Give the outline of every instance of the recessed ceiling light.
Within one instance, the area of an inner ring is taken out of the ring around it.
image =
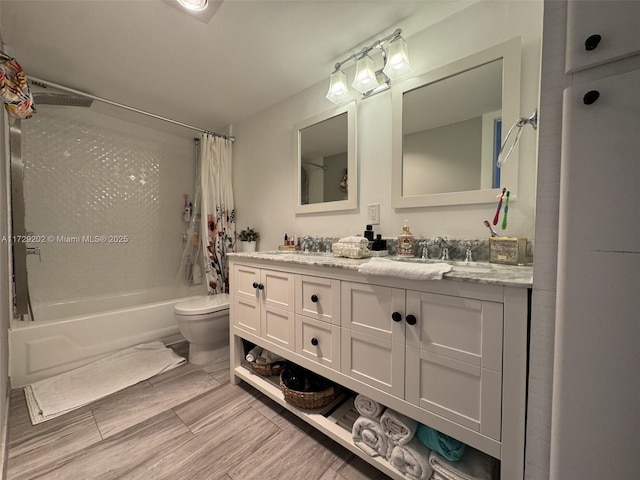
[[[179,4],[186,8],[190,10],[201,11],[207,8],[208,0],[177,0]]]

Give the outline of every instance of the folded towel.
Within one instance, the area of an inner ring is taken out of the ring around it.
[[[362,246],[368,246],[369,242],[365,237],[359,236],[346,236],[348,237],[339,238],[338,243],[349,244],[356,244]]]
[[[445,263],[413,263],[396,261],[377,257],[375,257],[358,267],[358,272],[364,274],[393,276],[398,277],[415,280],[434,280],[442,278],[442,274],[450,271],[454,267]]]
[[[432,451],[441,455],[446,459],[450,461],[459,461],[463,454],[465,449],[465,444],[434,429],[422,424],[418,424],[416,434],[419,440]]]
[[[370,256],[370,252],[366,245],[364,246],[358,244],[346,243],[342,243],[338,242],[332,244],[332,251],[335,256],[345,257],[350,258],[365,258]]]
[[[377,418],[384,412],[385,406],[363,395],[359,394],[354,398],[354,405],[359,414],[363,416],[373,418]]]
[[[429,455],[429,463],[435,472],[445,480],[491,480],[491,470],[492,464],[491,457],[470,447],[467,447],[464,454],[460,460],[454,463],[447,460],[437,453],[433,452]]]
[[[407,444],[414,438],[418,423],[414,420],[402,414],[391,409],[386,409],[380,419],[380,423],[383,433],[395,444]]]
[[[415,438],[405,445],[395,445],[389,457],[389,462],[406,477],[412,480],[425,480],[431,477],[433,470],[429,463],[430,450]]]
[[[352,429],[352,437],[355,445],[370,456],[374,457],[381,456],[388,459],[388,457],[393,446],[387,437],[383,434],[378,420],[367,417],[361,416],[354,423]]]
[[[257,358],[261,355],[263,350],[262,347],[256,346],[250,350],[247,354],[246,356],[246,360],[250,362],[255,362]]]
[[[261,352],[261,357],[265,360],[266,364],[272,364],[276,362],[282,361],[286,360],[284,358],[272,352],[265,349]]]

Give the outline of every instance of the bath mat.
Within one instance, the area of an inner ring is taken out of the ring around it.
[[[135,346],[109,355],[91,363],[65,373],[27,385],[24,390],[30,417],[34,425],[54,418],[130,386],[185,363],[186,359],[178,355],[161,342],[152,342]]]

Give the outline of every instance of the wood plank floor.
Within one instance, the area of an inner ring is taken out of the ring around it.
[[[112,479],[233,480],[381,480],[389,478],[245,383],[236,386],[229,384],[229,350],[223,348],[215,361],[203,366],[184,365],[57,418],[33,426],[30,421],[22,388],[11,391],[7,480],[47,479],[68,480]],[[184,349],[177,352],[186,356]]]

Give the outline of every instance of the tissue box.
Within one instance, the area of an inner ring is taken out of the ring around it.
[[[526,262],[527,238],[509,237],[490,237],[490,255],[489,262],[494,263],[512,265],[524,265]]]

